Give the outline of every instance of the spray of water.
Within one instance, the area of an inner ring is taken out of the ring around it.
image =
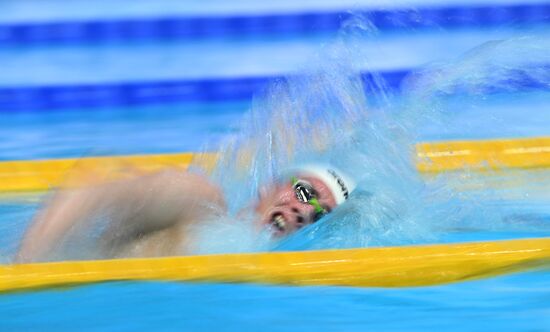
[[[322,48],[320,55],[297,75],[274,82],[264,94],[257,98],[251,110],[241,122],[240,134],[226,142],[220,149],[220,158],[211,177],[224,189],[231,212],[227,218],[205,222],[196,228],[197,253],[232,251],[317,249],[393,245],[434,240],[440,230],[461,227],[465,220],[477,220],[481,216],[491,225],[502,224],[501,214],[481,208],[467,193],[454,191],[450,185],[451,177],[444,175],[426,182],[414,168],[414,146],[419,126],[442,125],[441,115],[451,107],[451,101],[466,95],[483,99],[498,92],[516,92],[526,87],[548,88],[550,80],[548,41],[525,38],[487,43],[454,60],[425,67],[406,79],[399,96],[393,94],[378,75],[364,66],[373,50],[360,49],[356,41],[362,38],[372,38],[378,33],[371,22],[361,17],[356,17],[346,23],[335,42]],[[282,241],[271,242],[265,232],[259,236],[253,225],[255,216],[251,211],[259,188],[276,180],[284,170],[295,165],[309,162],[325,162],[344,170],[358,181],[358,187],[349,200],[323,219]],[[471,174],[463,171],[461,179]]]

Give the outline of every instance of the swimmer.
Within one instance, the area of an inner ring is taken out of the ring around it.
[[[84,188],[60,190],[53,195],[33,220],[23,239],[16,257],[16,262],[31,262],[64,259],[70,256],[71,248],[92,244],[93,251],[89,258],[147,257],[180,255],[189,252],[189,226],[200,221],[227,213],[226,204],[220,188],[210,182],[206,177],[186,171],[174,170],[165,170],[154,174]],[[268,228],[276,238],[286,236],[305,226],[315,222],[344,202],[355,187],[355,183],[341,171],[325,165],[308,165],[286,171],[282,179],[262,189],[258,201],[253,204],[260,229]]]
[[[260,199],[256,206],[256,212],[261,218],[263,226],[270,227],[276,237],[288,235],[307,225],[312,224],[347,200],[350,194],[355,188],[355,183],[341,171],[327,165],[307,165],[286,171],[282,179],[274,184],[268,189],[260,193]]]

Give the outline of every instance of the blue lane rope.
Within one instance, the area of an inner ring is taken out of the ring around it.
[[[0,25],[0,47],[13,46],[34,46],[58,44],[90,44],[120,42],[186,40],[213,38],[263,37],[273,35],[305,34],[334,32],[340,27],[342,22],[351,17],[350,12],[312,12],[305,13],[220,17],[169,17],[149,19],[99,20],[77,22],[29,23]],[[435,27],[452,28],[546,23],[550,22],[550,4],[536,4],[492,6],[483,6],[424,8],[415,9],[359,11],[355,13],[370,18],[380,30],[392,30],[406,28],[424,28]]]
[[[27,87],[8,87],[0,88],[0,112],[33,111],[44,111],[62,109],[84,109],[123,106],[130,106],[177,103],[182,102],[208,102],[231,101],[245,101],[262,92],[271,83],[277,80],[284,80],[284,77],[247,77],[241,78],[190,80],[156,81],[109,83],[100,83],[93,85],[66,85]],[[537,80],[521,70],[516,70],[508,76],[514,80],[508,78],[505,86],[520,91],[538,89],[548,89],[545,83]],[[398,70],[378,73],[390,91],[399,92],[403,80],[412,70]],[[373,73],[363,73],[362,78],[367,94],[376,89],[373,83]],[[484,93],[500,92],[498,82],[493,86],[484,87]],[[550,66],[538,66],[546,70],[550,70]],[[461,86],[456,86],[455,91],[460,92]]]
[[[72,109],[95,108],[119,106],[146,105],[185,102],[201,102],[234,101],[248,100],[255,94],[261,92],[273,81],[284,79],[283,77],[252,77],[248,78],[214,79],[131,82],[97,84],[93,85],[65,85],[30,87],[8,87],[0,88],[0,112],[27,111],[44,111],[56,109]],[[407,75],[408,71],[394,71],[380,74],[390,89],[397,89],[402,79]],[[367,81],[372,79],[372,74],[363,74],[363,80]]]

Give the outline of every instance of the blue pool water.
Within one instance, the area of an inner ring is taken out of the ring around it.
[[[143,283],[108,283],[77,288],[2,295],[0,299],[0,331],[14,331],[39,329],[51,331],[89,330],[126,331],[157,329],[195,331],[213,330],[228,331],[294,331],[298,329],[309,331],[362,331],[370,329],[379,331],[445,329],[451,331],[483,331],[490,330],[514,331],[549,330],[550,272],[540,271],[470,282],[430,287],[394,289],[359,289],[336,287],[294,287],[251,285],[190,284],[149,282]],[[132,117],[123,111],[115,115],[111,112],[62,112],[45,115],[35,114],[10,115],[9,133],[40,135],[45,146],[34,146],[23,139],[2,144],[2,151],[11,159],[60,157],[101,154],[186,151],[199,147],[197,141],[232,132],[225,124],[239,118],[245,107],[241,104],[212,105],[227,110],[210,117],[210,121],[204,122],[184,105],[182,114],[161,112],[154,108],[132,111]],[[460,182],[460,186],[478,188],[469,192],[472,198],[478,197],[487,215],[494,217],[499,211],[500,220],[469,219],[466,224],[456,225],[442,224],[440,229],[416,241],[422,243],[474,241],[550,236],[550,217],[549,198],[550,171],[518,171],[507,174]],[[515,99],[519,106],[509,103],[504,108],[496,102],[493,115],[471,117],[471,111],[464,111],[466,116],[451,116],[451,126],[445,129],[426,128],[422,135],[427,138],[439,137],[458,138],[460,133],[473,138],[496,137],[495,132],[507,132],[517,137],[536,132],[545,134],[546,126],[537,121],[505,121],[506,125],[495,130],[481,120],[499,115],[514,117],[521,104],[533,101],[530,110],[539,110],[536,100],[545,101],[549,96],[534,94]],[[0,201],[0,235],[0,256],[5,263],[16,249],[25,227],[38,207],[41,197],[35,195],[8,196]],[[203,105],[195,108],[196,115],[213,109]]]
[[[87,286],[77,289],[47,291],[34,294],[4,295],[2,299],[2,321],[0,325],[3,331],[33,330],[38,327],[42,330],[60,331],[81,330],[129,331],[142,330],[191,331],[297,331],[369,331],[421,331],[443,329],[450,331],[547,331],[549,326],[548,303],[549,274],[535,272],[473,282],[431,287],[394,289],[369,289],[334,287],[286,287],[276,286],[162,283],[117,283]]]
[[[219,0],[172,7],[166,0],[153,4],[136,0],[133,5],[91,5],[86,2],[38,1],[5,1],[0,6],[11,18],[2,18],[0,32],[15,31],[15,36],[1,36],[0,62],[4,65],[0,79],[0,106],[12,111],[0,111],[0,160],[72,158],[100,155],[166,153],[215,149],[229,137],[236,137],[246,124],[242,116],[253,106],[250,98],[235,98],[239,78],[248,77],[276,77],[300,72],[338,32],[327,29],[315,34],[295,28],[288,34],[230,35],[161,40],[153,33],[125,42],[120,36],[102,41],[77,40],[49,45],[39,43],[50,34],[43,24],[62,22],[114,21],[120,26],[123,19],[138,19],[140,23],[167,17],[249,15],[340,12],[349,8],[349,3],[326,1],[301,3],[286,1],[266,6],[248,0],[229,8]],[[420,331],[442,329],[453,331],[550,331],[550,271],[536,271],[483,280],[429,287],[389,289],[383,288],[304,287],[143,282],[116,282],[73,288],[0,295],[0,331],[42,330],[49,331],[93,330],[120,331],[150,330],[219,331],[367,331]],[[441,182],[458,193],[451,205],[437,206],[447,212],[438,221],[432,213],[429,221],[402,226],[409,237],[386,238],[372,245],[477,241],[550,236],[550,170],[513,171],[490,174],[450,174],[437,178],[425,176],[425,184]],[[481,4],[458,0],[447,3],[446,13],[477,12],[479,17],[454,25],[439,17],[429,28],[401,27],[395,22],[353,45],[364,52],[352,63],[355,71],[408,72],[442,63],[452,63],[473,47],[490,40],[517,38],[538,37],[537,48],[548,49],[550,26],[544,1],[526,1],[517,12],[501,8],[519,5],[513,1],[486,1]],[[546,89],[509,89],[438,98],[439,122],[417,123],[415,141],[545,136],[550,135],[550,91]],[[35,194],[0,196],[0,262],[9,262],[25,229],[45,196]],[[150,82],[211,79],[215,90],[220,88],[218,80],[229,79],[228,100],[201,99],[190,102],[162,99]],[[48,88],[84,86],[103,88],[97,98],[106,101],[98,106],[77,105],[79,100],[86,100],[86,88],[69,97],[65,88],[55,97],[73,101],[67,104],[49,100]],[[119,102],[114,88],[131,84],[147,87],[150,98]],[[388,2],[385,8],[434,8],[441,14],[436,1]],[[281,248],[312,248],[299,236]],[[498,6],[493,18],[481,15],[487,6]],[[384,118],[386,108],[372,109],[372,118]],[[493,24],[512,12],[509,25]],[[15,24],[34,24],[34,35]],[[359,9],[373,5],[359,0]],[[400,96],[391,96],[397,104],[403,100]],[[229,239],[233,234],[220,234]]]

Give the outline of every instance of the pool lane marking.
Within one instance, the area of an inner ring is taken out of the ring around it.
[[[421,158],[427,157],[431,158],[432,157],[445,157],[463,155],[470,155],[472,151],[468,150],[459,150],[457,151],[444,151],[428,152],[422,153],[424,152],[419,152],[418,151],[417,156]]]
[[[277,284],[298,286],[315,285],[364,287],[411,287],[437,285],[478,279],[536,269],[548,269],[550,265],[550,238],[531,238],[529,239],[409,246],[308,251],[207,255],[175,257],[76,261],[6,265],[0,265],[0,292],[24,291],[111,281],[126,280],[137,281],[141,280]]]
[[[97,179],[108,179],[124,177],[127,173],[146,172],[154,171],[166,167],[178,167],[185,168],[192,160],[197,158],[198,154],[186,153],[179,154],[122,156],[100,157],[91,157],[76,159],[64,159],[0,162],[0,192],[29,191],[44,191],[61,184],[72,185]]]
[[[434,173],[460,170],[464,169],[475,170],[494,170],[510,168],[543,168],[550,167],[550,137],[532,137],[530,138],[500,139],[484,140],[430,142],[417,144],[417,167],[419,171],[427,173]]]
[[[214,165],[216,157],[215,153],[207,154],[182,153],[178,154],[143,155],[100,157],[91,157],[76,159],[65,159],[12,161],[0,162],[0,192],[42,191],[62,185],[75,185],[93,181],[97,179],[114,179],[141,172],[155,171],[167,167],[185,168],[193,161],[202,160],[205,165]],[[510,168],[518,169],[550,167],[550,137],[534,137],[530,138],[466,141],[425,142],[416,144],[416,166],[419,171],[425,173],[434,173],[465,170],[494,170]]]
[[[385,31],[410,31],[406,29],[424,29],[435,30],[443,28],[483,28],[513,24],[530,26],[548,22],[549,4],[541,3],[523,4],[519,3],[484,5],[456,5],[436,6],[420,5],[416,8],[398,7],[383,9],[359,7],[354,9],[352,13],[344,9],[323,10],[318,8],[300,9],[294,12],[280,13],[238,13],[214,16],[175,14],[164,17],[139,18],[131,17],[118,19],[96,18],[77,20],[67,18],[51,22],[5,22],[0,24],[0,47],[48,47],[54,45],[83,45],[119,42],[150,42],[183,41],[228,38],[264,38],[268,36],[281,36],[288,37],[294,34],[331,33],[338,31],[346,20],[358,16],[364,16],[371,20],[376,28]]]
[[[535,153],[548,152],[550,152],[550,147],[546,146],[542,146],[542,147],[519,148],[515,148],[509,149],[504,150],[504,153],[515,154]]]

